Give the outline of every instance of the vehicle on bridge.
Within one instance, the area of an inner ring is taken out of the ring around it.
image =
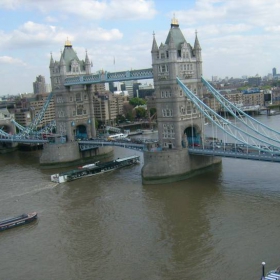
[[[244,152],[244,150],[242,148],[238,147],[234,147],[230,150],[233,152],[245,153]]]
[[[121,139],[127,138],[128,136],[128,134],[118,133],[120,134],[109,135],[107,139],[109,141],[115,141]]]

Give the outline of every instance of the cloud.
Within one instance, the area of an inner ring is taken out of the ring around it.
[[[119,40],[123,38],[123,34],[117,29],[106,30],[102,28],[97,28],[95,29],[91,29],[87,31],[82,33],[77,34],[77,37],[81,34],[82,36],[87,38],[87,41],[107,41],[105,42]]]
[[[30,10],[38,10],[41,12],[46,14],[52,12],[64,14],[68,14],[68,16],[71,20],[71,16],[77,16],[89,20],[94,21],[102,19],[118,20],[123,19],[135,20],[144,19],[149,19],[154,17],[156,13],[154,1],[150,0],[114,0],[108,1],[86,0],[56,0],[55,5],[51,5],[49,0],[1,0],[0,8],[11,9],[17,9],[22,8]]]
[[[56,37],[60,35],[54,26],[39,24],[35,23],[30,20],[22,25],[16,30],[14,30],[10,33],[1,32],[3,36],[1,36],[0,43],[0,49],[13,49],[31,47],[35,47],[39,45],[43,45],[50,40],[55,40]]]
[[[3,56],[1,57],[0,55],[0,63],[3,64],[11,64],[15,65],[15,64],[24,66],[26,65],[22,60],[8,56]]]
[[[195,5],[192,9],[175,11],[171,11],[170,14],[175,12],[176,16],[180,22],[189,25],[206,25],[211,24],[214,22],[222,24],[225,23],[238,24],[241,22],[256,26],[263,26],[267,24],[267,22],[272,22],[277,25],[280,24],[280,18],[278,14],[280,7],[280,2],[273,0],[265,0],[267,1],[259,0],[216,0],[196,0]]]

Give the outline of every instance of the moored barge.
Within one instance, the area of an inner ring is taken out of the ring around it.
[[[78,179],[85,177],[101,174],[107,172],[112,171],[119,168],[136,164],[140,162],[140,156],[132,156],[128,157],[122,158],[115,159],[115,160],[103,163],[98,162],[91,164],[86,165],[70,171],[55,174],[51,175],[51,181],[54,182],[58,183],[62,183]]]
[[[18,226],[26,224],[31,222],[37,219],[37,213],[35,212],[27,214],[23,214],[19,216],[11,218],[3,219],[5,220],[0,221],[0,231],[1,231],[12,228]]]

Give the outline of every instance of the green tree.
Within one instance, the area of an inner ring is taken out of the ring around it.
[[[136,109],[135,107],[136,117],[139,118],[145,118],[147,113],[147,111],[142,107],[137,107]]]
[[[142,99],[143,98],[133,97],[135,98],[131,98],[129,101],[129,105],[130,104],[135,107],[135,106],[140,105],[144,105],[146,104],[146,100]]]

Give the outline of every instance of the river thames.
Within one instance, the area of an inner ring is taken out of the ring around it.
[[[0,155],[0,219],[28,212],[38,211],[38,220],[31,224],[0,232],[0,256],[1,279],[14,280],[22,279],[47,280],[51,279],[64,280],[90,279],[105,280],[170,280],[189,279],[193,280],[244,279],[261,279],[261,262],[266,261],[266,271],[276,268],[280,263],[280,185],[279,180],[280,164],[236,159],[223,159],[222,167],[190,179],[176,183],[160,185],[141,185],[141,170],[143,158],[140,152],[115,148],[115,157],[119,157],[137,154],[141,155],[141,164],[124,168],[108,173],[58,185],[50,182],[50,174],[70,169],[41,169],[39,165],[40,151],[28,152],[19,151]],[[259,115],[259,120],[279,130],[280,115],[268,117]]]

